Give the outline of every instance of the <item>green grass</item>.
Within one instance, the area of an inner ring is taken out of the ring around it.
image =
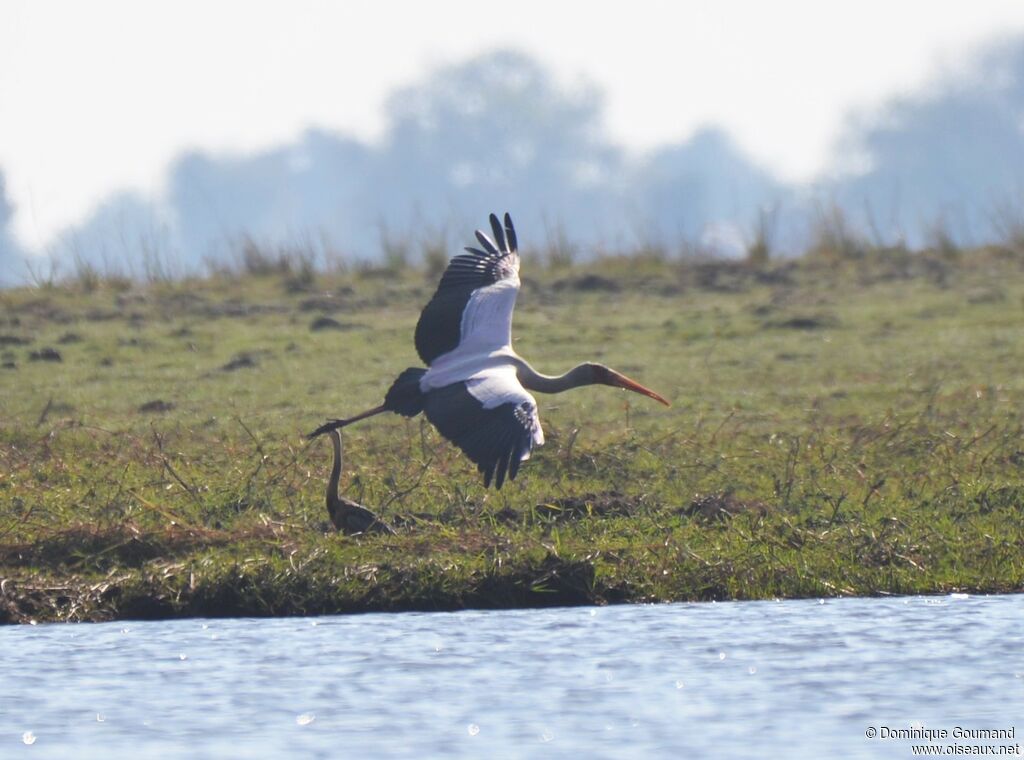
[[[542,371],[558,373],[587,358],[616,367],[673,400],[672,408],[604,387],[538,398],[548,442],[501,492],[484,490],[474,467],[422,420],[382,416],[346,429],[343,491],[399,527],[396,536],[350,538],[331,532],[322,498],[331,456],[328,440],[304,441],[301,434],[322,422],[376,405],[398,371],[418,363],[410,336],[436,279],[411,270],[294,278],[273,274],[132,287],[116,281],[0,292],[0,622],[206,615],[263,615],[646,601],[1021,590],[1024,585],[1024,258],[1007,250],[989,249],[948,256],[877,250],[855,261],[811,259],[765,266],[608,258],[591,264],[536,266],[527,254],[515,325],[516,349]],[[61,362],[30,359],[47,347],[60,352]],[[325,315],[342,329],[310,330]]]

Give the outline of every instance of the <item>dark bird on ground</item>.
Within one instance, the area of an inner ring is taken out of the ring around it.
[[[336,529],[350,535],[369,533],[379,533],[394,534],[394,531],[371,511],[365,507],[340,495],[338,489],[342,465],[342,446],[339,432],[335,429],[327,431],[332,439],[334,456],[332,469],[326,492],[326,504],[329,516]]]
[[[560,376],[546,376],[534,370],[511,346],[512,315],[520,285],[516,234],[510,216],[506,213],[503,225],[494,214],[490,215],[493,239],[478,229],[476,236],[482,249],[470,248],[451,260],[432,299],[423,310],[414,334],[417,352],[428,368],[409,368],[402,372],[387,392],[383,404],[348,419],[334,419],[309,434],[311,438],[388,410],[410,418],[423,411],[443,436],[461,448],[483,475],[485,488],[493,481],[499,490],[507,476],[514,480],[522,461],[528,459],[533,448],[545,443],[535,400],[528,390],[554,394],[581,386],[600,384],[631,390],[668,405],[667,399],[616,371],[597,363],[582,363]]]

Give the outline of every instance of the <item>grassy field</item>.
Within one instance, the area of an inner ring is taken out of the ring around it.
[[[558,373],[587,358],[607,363],[672,399],[672,408],[606,387],[538,397],[548,442],[501,492],[485,491],[473,466],[422,420],[382,416],[346,429],[343,491],[397,526],[395,536],[346,537],[331,531],[323,501],[331,445],[301,437],[328,416],[344,416],[377,404],[398,371],[417,364],[411,330],[438,275],[365,270],[336,275],[266,274],[139,286],[101,280],[0,292],[0,622],[223,615],[283,615],[357,611],[879,594],[1024,590],[1024,257],[1007,249],[960,252],[875,251],[852,259],[813,258],[763,266],[616,258],[575,266],[538,266],[527,252],[515,325],[516,349],[542,371]]]

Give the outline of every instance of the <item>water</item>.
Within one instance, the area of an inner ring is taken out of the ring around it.
[[[1016,728],[1016,740],[950,740],[937,743],[1024,743],[1024,596],[954,597],[790,601],[277,619],[230,619],[7,627],[0,630],[0,758],[403,757],[912,757],[912,745],[927,742],[864,737],[868,728]]]

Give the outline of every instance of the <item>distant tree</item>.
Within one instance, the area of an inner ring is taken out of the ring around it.
[[[714,238],[732,227],[732,250],[726,252],[739,254],[747,247],[746,230],[765,208],[777,206],[786,189],[766,170],[762,169],[741,153],[726,133],[719,129],[707,128],[699,131],[686,142],[662,148],[650,154],[637,171],[634,184],[638,191],[634,200],[635,214],[645,233],[661,244],[684,243],[710,247],[730,245],[730,240]]]
[[[56,244],[54,254],[60,262],[59,271],[67,273],[88,269],[104,275],[132,276],[151,279],[163,279],[184,273],[177,256],[177,247],[171,222],[165,210],[137,192],[123,191],[111,196],[102,202],[85,222],[64,231]]]
[[[169,198],[182,250],[191,262],[224,256],[244,238],[271,245],[298,240],[330,243],[369,258],[379,256],[382,238],[436,246],[445,227],[479,225],[490,210],[512,210],[537,243],[561,221],[571,225],[573,240],[596,237],[596,229],[615,229],[622,174],[621,155],[602,140],[599,96],[594,88],[559,89],[543,68],[524,55],[501,51],[438,70],[423,81],[395,93],[387,103],[387,133],[381,145],[372,147],[323,131],[308,131],[296,144],[246,156],[186,154],[172,165]]]
[[[14,209],[6,195],[6,179],[2,171],[0,171],[0,230],[5,230],[14,213]]]
[[[24,280],[27,273],[24,268],[23,254],[10,231],[10,223],[13,217],[15,209],[7,197],[6,190],[6,182],[4,174],[0,170],[0,285],[10,285]]]
[[[603,127],[601,94],[593,85],[562,86],[540,64],[522,53],[500,50],[436,70],[387,99],[385,133],[379,144],[365,145],[343,135],[311,129],[293,143],[252,154],[186,153],[172,164],[166,198],[157,204],[127,194],[111,199],[65,240],[94,257],[119,245],[116,221],[129,231],[121,239],[135,240],[140,229],[166,228],[178,261],[185,270],[239,254],[242,245],[323,247],[378,260],[388,252],[430,249],[435,260],[469,242],[465,230],[484,224],[488,212],[512,211],[526,247],[547,248],[555,257],[586,255],[598,246],[613,247],[684,239],[743,250],[749,227],[760,209],[776,201],[781,185],[744,156],[721,130],[704,130],[685,143],[664,148],[645,159],[631,161],[609,141]],[[115,235],[104,249],[97,235]]]
[[[857,118],[840,143],[840,154],[855,165],[835,182],[836,196],[850,215],[861,220],[892,242],[905,238],[913,247],[927,243],[930,232],[940,226],[960,243],[976,243],[993,237],[993,213],[1000,204],[1019,199],[1024,187],[1024,46],[1020,38],[993,48],[981,57],[972,71],[919,94],[894,99],[873,116]]]
[[[325,237],[347,242],[350,236],[359,233],[352,221],[352,209],[360,194],[373,191],[365,185],[368,150],[353,140],[321,131],[309,131],[295,144],[251,155],[210,156],[194,152],[177,159],[171,171],[169,200],[177,220],[178,235],[184,255],[192,264],[229,255],[243,238],[270,246],[300,242],[323,244]]]
[[[512,211],[527,245],[567,255],[567,240],[584,253],[596,246],[651,242],[636,224],[638,203],[666,230],[701,229],[730,218],[745,226],[775,185],[769,177],[745,159],[721,132],[707,131],[686,144],[659,152],[638,172],[607,139],[602,124],[602,98],[595,86],[560,86],[540,64],[520,52],[498,51],[439,69],[387,99],[385,136],[379,145],[364,145],[342,135],[312,129],[294,143],[249,155],[189,153],[177,158],[171,169],[165,207],[126,193],[105,202],[91,218],[63,238],[76,253],[101,261],[126,257],[144,230],[163,230],[183,270],[238,255],[243,244],[323,247],[377,260],[396,247],[429,249],[435,258],[468,242],[465,230],[483,224],[489,211]]]
[[[371,183],[389,199],[388,211],[395,224],[412,226],[420,219],[453,219],[460,226],[480,224],[487,211],[511,210],[534,242],[563,223],[569,227],[572,239],[590,241],[622,223],[618,211],[622,190],[623,161],[620,152],[607,143],[602,127],[600,93],[592,86],[560,88],[540,65],[521,53],[505,51],[482,55],[465,63],[442,68],[423,81],[392,94],[387,103],[389,126]]]
[[[836,208],[854,231],[866,233],[875,243],[924,245],[941,229],[952,243],[978,242],[998,235],[1024,241],[1024,46],[1020,37],[985,52],[972,74],[888,103],[875,114],[854,119],[836,149],[841,160],[814,185],[819,192],[784,184],[747,157],[721,129],[711,128],[634,160],[610,143],[603,128],[601,93],[593,85],[566,86],[556,81],[542,65],[522,53],[499,50],[435,70],[387,99],[385,132],[379,144],[364,144],[340,134],[312,129],[291,143],[253,154],[186,153],[172,164],[166,198],[150,199],[122,193],[101,204],[94,215],[63,238],[75,251],[101,261],[114,250],[128,258],[140,239],[163,240],[183,270],[237,254],[245,240],[261,246],[296,245],[380,260],[387,251],[430,250],[435,264],[467,241],[465,230],[483,224],[488,211],[512,211],[526,245],[585,254],[598,246],[651,245],[665,249],[681,243],[743,256],[749,250],[764,209],[773,208],[773,247],[780,251],[802,250],[811,242],[821,207]],[[0,191],[0,262],[11,259],[12,241],[4,232],[11,210]]]

